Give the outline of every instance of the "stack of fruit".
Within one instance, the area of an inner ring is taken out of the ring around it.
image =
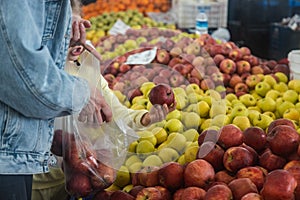
[[[158,22],[154,20],[149,17],[145,16],[140,12],[136,10],[127,10],[125,11],[115,12],[111,12],[103,13],[103,14],[92,17],[89,19],[91,22],[92,26],[87,31],[87,39],[91,40],[94,44],[95,43],[102,37],[109,35],[109,30],[111,29],[118,19],[122,20],[123,22],[134,29],[139,29],[143,27],[153,27],[162,28],[175,29],[175,25],[173,24],[167,24],[160,22]]]
[[[170,8],[171,4],[171,0],[116,0],[112,1],[106,0],[98,0],[94,3],[92,3],[83,7],[83,14],[86,19],[90,19],[92,17],[97,16],[104,13],[113,12],[119,12],[129,10],[137,10],[143,14],[147,14],[147,12],[167,12]]]
[[[273,121],[268,127],[266,131],[258,127],[250,127],[243,131],[234,125],[226,125],[217,131],[211,130],[201,134],[197,140],[198,144],[195,160],[188,162],[184,165],[171,160],[158,166],[157,163],[149,163],[142,165],[141,169],[133,172],[127,168],[128,162],[138,163],[137,157],[131,156],[122,167],[123,171],[119,173],[115,185],[124,186],[122,190],[107,190],[97,193],[94,199],[108,199],[112,200],[121,199],[135,199],[139,200],[144,199],[170,200],[203,199],[234,199],[239,200],[262,199],[266,200],[293,199],[298,199],[300,195],[299,185],[296,183],[300,181],[300,161],[299,163],[300,154],[299,135],[296,130],[294,123],[287,119],[279,119]],[[159,155],[159,158],[170,158],[170,152],[166,152]],[[204,136],[202,134],[209,134]]]

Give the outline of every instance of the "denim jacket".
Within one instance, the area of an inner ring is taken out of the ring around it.
[[[1,46],[0,55],[0,162],[0,174],[34,174],[48,171],[47,161],[49,157],[49,151],[53,136],[53,123],[55,117],[72,114],[80,111],[87,102],[89,97],[89,91],[87,81],[77,78],[66,73],[63,69],[65,62],[70,37],[71,23],[71,9],[69,0],[0,0],[0,42]],[[73,97],[72,94],[73,89],[77,89],[76,94],[81,94],[80,97]]]

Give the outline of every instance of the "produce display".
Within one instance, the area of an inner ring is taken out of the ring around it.
[[[92,199],[116,200],[120,199],[187,200],[191,199],[246,200],[254,199],[277,200],[300,199],[300,88],[300,80],[291,80],[288,64],[277,61],[260,58],[252,54],[251,49],[245,46],[238,46],[230,41],[217,41],[208,34],[198,36],[165,27],[141,28],[144,22],[137,28],[128,29],[125,34],[107,35],[105,37],[91,36],[97,50],[102,55],[101,72],[111,88],[122,104],[131,109],[149,109],[155,104],[167,103],[171,107],[176,101],[176,109],[168,114],[165,119],[137,132],[139,139],[130,144],[125,162],[117,171],[115,181],[106,189],[96,193]],[[94,20],[100,24],[96,30],[103,25],[101,20]],[[113,15],[123,16],[125,11]]]

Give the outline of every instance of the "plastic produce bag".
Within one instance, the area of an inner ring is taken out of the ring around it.
[[[51,150],[53,154],[63,157],[62,167],[65,176],[66,188],[69,194],[75,197],[85,197],[95,193],[108,187],[113,183],[116,177],[116,172],[124,162],[129,144],[137,139],[136,133],[121,120],[112,120],[112,122],[106,122],[99,126],[94,126],[78,120],[78,114],[62,117],[55,119],[55,132]],[[98,59],[86,50],[80,57],[80,68],[74,63],[68,63],[65,69],[70,73],[79,77],[85,78],[93,88],[99,89],[100,79],[100,64]],[[75,101],[78,94],[75,86],[73,94]]]

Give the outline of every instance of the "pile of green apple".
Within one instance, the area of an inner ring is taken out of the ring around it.
[[[298,199],[300,196],[300,187],[298,184],[300,181],[300,153],[299,134],[296,130],[295,125],[291,120],[282,118],[274,120],[270,123],[266,130],[256,126],[250,127],[242,131],[240,128],[232,124],[225,125],[218,130],[213,129],[202,132],[196,141],[199,144],[195,146],[196,151],[194,159],[184,164],[174,161],[178,155],[169,150],[162,153],[163,149],[173,147],[165,147],[156,153],[156,157],[152,153],[151,162],[145,161],[151,156],[145,156],[144,161],[141,160],[141,156],[131,155],[119,171],[115,183],[109,188],[96,194],[94,200],[101,199],[113,200],[120,199],[135,199],[139,200],[146,199],[169,200],[202,199],[239,199],[243,200],[258,199],[268,200],[287,199]],[[131,165],[141,165],[137,169],[133,169]]]
[[[175,29],[175,25],[173,24],[167,24],[160,22],[158,22],[146,16],[142,13],[137,10],[125,10],[127,11],[114,12],[110,12],[104,13],[94,17],[92,17],[89,19],[92,25],[87,31],[87,39],[88,39],[95,42],[99,40],[100,38],[98,32],[101,32],[101,36],[109,35],[108,31],[111,29],[118,19],[122,20],[123,22],[134,29],[140,29],[144,27],[155,27],[171,29]]]

